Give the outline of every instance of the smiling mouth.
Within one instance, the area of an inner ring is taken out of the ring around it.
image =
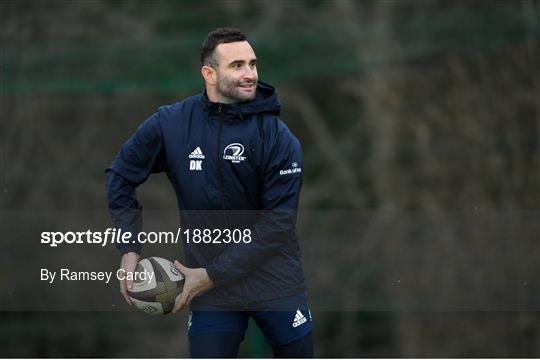
[[[245,84],[243,85],[238,86],[240,87],[240,88],[248,90],[249,89],[253,89],[255,86],[255,84]]]

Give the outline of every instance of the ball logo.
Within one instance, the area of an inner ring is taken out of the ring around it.
[[[141,309],[146,312],[150,314],[152,314],[158,311],[159,310],[155,307],[150,305],[147,305],[142,308]]]
[[[174,275],[178,276],[179,274],[179,272],[177,268],[171,263],[170,264],[170,272]]]
[[[244,156],[242,156],[244,152],[244,147],[242,144],[238,143],[232,143],[227,146],[224,150],[223,155],[223,159],[228,160],[229,160],[233,163],[240,163],[240,162],[245,160],[247,158]]]

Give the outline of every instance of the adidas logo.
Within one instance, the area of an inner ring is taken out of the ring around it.
[[[292,326],[295,328],[301,325],[306,322],[307,322],[307,320],[300,310],[298,309],[295,315]]]
[[[205,157],[202,152],[200,148],[201,147],[197,147],[189,156],[190,159],[205,159]]]
[[[188,157],[191,159],[201,159],[199,160],[190,160],[189,163],[189,169],[193,171],[202,171],[202,162],[205,158],[205,157],[200,148],[201,147],[197,147]]]

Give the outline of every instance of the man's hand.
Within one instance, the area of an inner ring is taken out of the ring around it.
[[[204,268],[198,268],[192,269],[184,266],[175,259],[174,265],[185,277],[183,289],[180,300],[175,305],[171,313],[176,313],[186,305],[189,305],[193,298],[206,292],[213,287],[213,283]]]
[[[134,252],[129,252],[122,255],[120,267],[122,270],[123,268],[126,273],[135,271],[137,264],[140,259],[140,255]],[[133,305],[132,301],[128,295],[127,290],[132,288],[133,280],[123,279],[125,280],[120,280],[120,291],[128,305]]]

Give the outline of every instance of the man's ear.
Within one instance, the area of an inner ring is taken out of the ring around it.
[[[215,85],[216,83],[216,71],[211,67],[206,65],[201,68],[201,73],[206,83],[210,85]]]

